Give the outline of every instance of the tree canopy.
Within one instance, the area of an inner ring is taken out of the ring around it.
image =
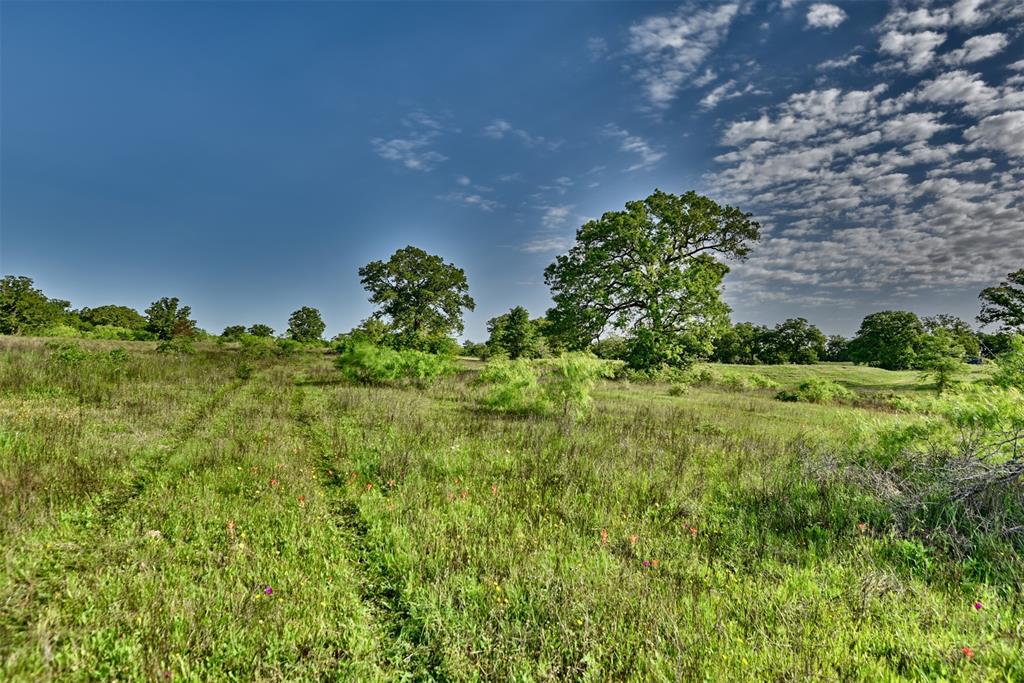
[[[489,320],[487,324],[487,328],[490,335],[487,345],[490,353],[504,353],[511,359],[540,357],[542,350],[542,340],[527,310],[521,306],[516,306],[506,313]]]
[[[370,294],[370,301],[380,307],[372,317],[388,321],[390,331],[400,339],[399,345],[414,348],[425,348],[438,340],[463,331],[463,309],[474,310],[475,302],[468,292],[468,283],[463,270],[437,256],[415,247],[408,246],[395,252],[388,261],[374,261],[359,269],[362,285]]]
[[[92,308],[84,307],[77,312],[79,319],[84,323],[95,326],[108,325],[134,330],[142,330],[146,328],[147,321],[145,317],[134,309],[127,306],[109,304]]]
[[[62,320],[70,304],[66,301],[47,298],[42,291],[36,288],[32,279],[27,277],[9,275],[0,279],[0,334],[24,334],[28,332],[41,330]]]
[[[849,343],[849,354],[855,362],[868,364],[891,370],[905,370],[915,366],[917,349],[924,331],[921,321],[915,313],[904,311],[883,311],[868,315],[863,320],[857,334]]]
[[[548,314],[560,337],[576,348],[585,348],[610,327],[628,334],[630,365],[646,368],[664,364],[679,365],[712,351],[712,342],[728,325],[728,307],[720,299],[720,285],[729,268],[712,255],[741,259],[749,253],[751,243],[759,239],[760,227],[748,214],[690,191],[679,196],[657,190],[644,200],[628,202],[624,210],[607,212],[599,219],[587,222],[577,231],[575,245],[545,270],[545,282],[551,287],[555,306]]]
[[[150,307],[146,309],[147,322],[146,329],[153,334],[160,340],[166,341],[178,337],[193,337],[196,330],[196,321],[189,318],[192,309],[188,306],[181,306],[178,297],[164,297],[152,303]]]
[[[248,334],[257,337],[269,337],[273,336],[274,332],[273,328],[265,324],[254,324],[248,328]]]
[[[288,336],[296,341],[303,342],[309,342],[320,341],[326,328],[325,324],[318,309],[304,306],[292,313],[289,319]]]
[[[998,323],[1003,331],[1013,331],[1024,332],[1024,267],[1008,274],[1006,279],[996,286],[986,288],[978,295],[982,302],[982,307],[977,320],[984,325],[994,324]]]

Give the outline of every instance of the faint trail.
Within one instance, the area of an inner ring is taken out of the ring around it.
[[[390,642],[382,644],[389,660],[388,664],[396,668],[395,678],[412,678],[416,680],[447,680],[443,657],[425,638],[423,626],[414,617],[403,593],[405,578],[378,559],[382,549],[369,543],[370,530],[357,501],[350,496],[341,468],[347,469],[343,456],[335,453],[315,414],[307,405],[305,387],[296,385],[292,400],[292,416],[298,424],[312,463],[318,471],[318,482],[323,491],[338,529],[351,546],[360,578],[359,595],[376,624]]]
[[[227,408],[230,402],[240,388],[253,378],[233,380],[220,387],[194,411],[188,415],[172,433],[171,443],[159,447],[155,454],[137,465],[135,473],[131,480],[104,495],[96,505],[95,520],[87,518],[80,521],[86,526],[91,526],[93,521],[98,522],[99,529],[106,529],[119,515],[128,504],[143,493],[152,476],[164,466],[172,455],[179,451],[184,444],[193,436],[204,421]]]

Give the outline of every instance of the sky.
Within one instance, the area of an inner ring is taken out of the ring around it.
[[[812,2],[804,0],[740,0],[724,2],[309,3],[299,2],[0,2],[0,273],[31,276],[48,296],[71,300],[74,307],[119,303],[143,309],[160,296],[179,296],[205,330],[264,321],[283,333],[289,313],[304,305],[321,309],[329,336],[355,326],[372,312],[357,268],[412,243],[465,269],[477,308],[466,316],[466,337],[482,341],[488,319],[520,304],[538,316],[551,305],[542,270],[571,243],[579,225],[658,189],[679,194],[691,189],[754,213],[765,233],[746,263],[733,263],[724,288],[734,320],[770,324],[802,315],[829,333],[852,334],[865,314],[890,308],[975,318],[978,292],[1024,264],[1024,4],[1016,0],[958,0],[954,2]]]

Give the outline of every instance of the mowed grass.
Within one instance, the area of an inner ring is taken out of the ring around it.
[[[544,417],[508,417],[479,410],[470,373],[422,389],[358,387],[343,383],[323,353],[241,361],[237,350],[209,346],[186,358],[156,354],[149,345],[124,344],[130,360],[116,373],[100,357],[110,346],[89,344],[94,357],[70,369],[37,341],[4,340],[0,361],[0,679],[21,680],[837,680],[1017,680],[1024,677],[1020,580],[983,578],[967,563],[952,562],[889,530],[881,504],[820,475],[822,463],[871,425],[911,418],[848,407],[779,403],[768,392],[695,389],[677,398],[658,386],[607,383],[600,388],[592,415],[575,425]],[[845,369],[846,381],[862,376],[866,391],[884,383],[914,389],[911,377],[862,368]],[[784,384],[836,366],[755,368]]]

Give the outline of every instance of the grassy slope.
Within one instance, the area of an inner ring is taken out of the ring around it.
[[[779,403],[769,393],[698,390],[672,398],[660,388],[609,385],[601,389],[593,417],[571,430],[550,419],[500,417],[475,410],[471,386],[455,379],[429,390],[369,389],[342,385],[321,355],[260,361],[251,377],[237,371],[235,354],[211,348],[192,359],[166,358],[134,345],[127,378],[105,377],[97,365],[72,371],[59,370],[37,344],[0,355],[0,678],[188,678],[393,680],[397,678],[655,680],[690,679],[987,678],[1024,676],[1017,624],[1024,615],[1009,586],[979,584],[965,567],[933,558],[918,545],[890,536],[876,504],[815,481],[806,464],[849,439],[865,413],[856,409]],[[911,388],[917,375],[838,366],[755,368],[785,385],[817,371],[865,387],[896,384]],[[967,644],[978,654],[967,662],[960,649]]]

